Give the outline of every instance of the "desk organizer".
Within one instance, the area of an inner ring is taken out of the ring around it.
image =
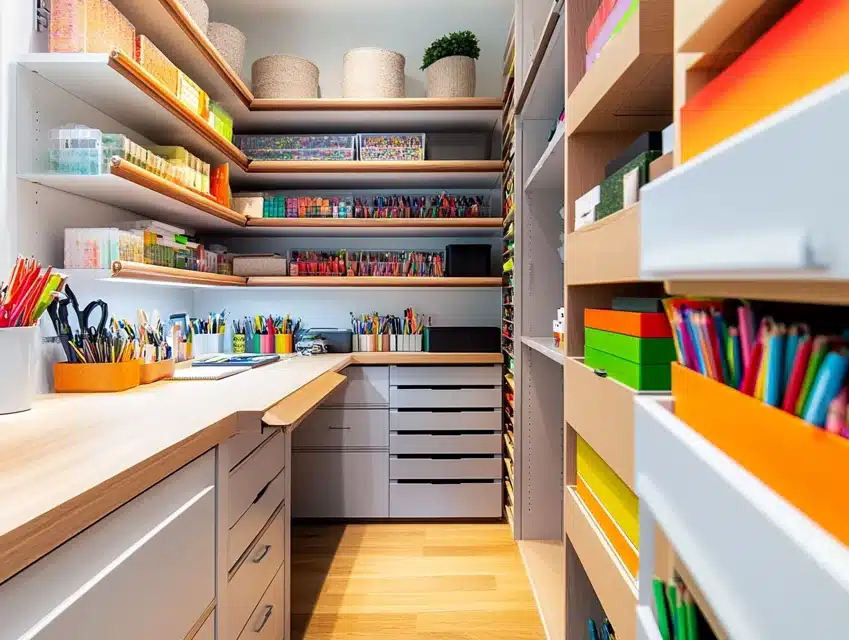
[[[294,336],[291,334],[277,334],[274,336],[275,346],[274,352],[278,354],[289,354],[294,352]]]
[[[777,408],[772,407],[738,391],[675,363],[672,367],[672,393],[675,399],[674,412],[677,417],[844,544],[849,544],[849,494],[839,489],[845,484],[845,471],[849,466],[849,440],[827,432]]]
[[[55,393],[90,393],[117,392],[126,390],[139,386],[140,380],[141,359],[121,363],[83,364],[55,363],[53,367]]]
[[[38,330],[37,326],[0,328],[0,415],[30,410],[35,396],[37,369],[37,340]]]
[[[400,134],[359,134],[358,141],[360,160],[367,161],[419,161],[425,159],[425,134]]]
[[[171,359],[150,363],[142,363],[140,366],[140,384],[149,384],[163,379],[172,377],[175,370],[175,361]]]
[[[194,358],[198,358],[204,355],[215,354],[224,352],[224,342],[225,334],[221,333],[217,334],[192,334],[192,353]],[[258,349],[256,352],[260,352]]]

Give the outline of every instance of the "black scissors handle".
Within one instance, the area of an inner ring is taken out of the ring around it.
[[[80,318],[80,322],[81,330],[87,333],[92,337],[100,336],[105,334],[105,328],[108,318],[108,306],[106,302],[102,300],[96,300],[89,303],[81,313]],[[91,316],[97,308],[100,310],[101,316],[96,327],[92,327],[90,323]]]

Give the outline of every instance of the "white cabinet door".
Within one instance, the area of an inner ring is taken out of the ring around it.
[[[389,409],[346,409],[318,409],[293,431],[292,438],[292,445],[295,450],[307,448],[387,448],[389,444]]]
[[[368,452],[364,451],[297,451],[293,453],[292,465],[293,469],[292,484],[293,499],[292,510],[293,518],[386,518],[389,514],[388,496],[389,486],[389,454],[385,451]]]
[[[325,399],[323,404],[325,407],[352,406],[386,406],[389,402],[389,366],[351,366],[341,372],[348,380]]]

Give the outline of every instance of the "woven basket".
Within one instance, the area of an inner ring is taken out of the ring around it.
[[[180,4],[185,8],[200,30],[200,31],[207,35],[209,20],[209,9],[207,3],[203,0],[179,0]]]
[[[343,58],[343,97],[364,99],[375,98],[405,98],[405,57],[399,53],[377,48],[359,48],[348,51]]]
[[[229,24],[216,22],[210,22],[208,28],[208,38],[231,68],[235,73],[241,77],[244,61],[246,45],[246,37],[241,31]]]
[[[301,57],[283,55],[274,55],[258,59],[252,64],[252,92],[256,98],[294,99],[318,98],[319,68],[311,62]]]
[[[474,59],[466,56],[450,56],[438,60],[427,67],[428,85],[428,98],[435,98],[473,97],[475,93],[476,79],[476,67]]]

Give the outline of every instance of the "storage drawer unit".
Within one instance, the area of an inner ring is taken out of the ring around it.
[[[447,435],[415,433],[390,433],[390,453],[395,454],[500,454],[502,450],[500,432],[493,433],[482,433]]]
[[[421,480],[446,479],[500,479],[502,475],[502,460],[500,456],[473,458],[442,458],[397,456],[393,454],[390,458],[390,480],[410,479]]]
[[[228,569],[233,567],[254,539],[260,532],[282,502],[285,496],[285,470],[281,470],[277,475],[264,486],[248,509],[230,529],[228,539]]]
[[[424,410],[404,410],[392,409],[389,413],[389,427],[392,432],[409,431],[429,431],[433,432],[444,431],[501,431],[501,414],[499,408],[470,411],[464,411],[460,409],[428,411]]]
[[[285,567],[281,567],[275,576],[250,616],[247,624],[242,631],[239,640],[279,640],[284,637],[284,589]]]
[[[389,454],[385,451],[299,451],[293,453],[292,470],[292,517],[311,518],[385,518],[389,516],[388,497],[389,469]]]
[[[346,448],[387,448],[389,444],[389,417],[387,409],[318,409],[293,432],[292,449],[327,448],[333,449]]]
[[[412,366],[392,365],[390,369],[390,386],[496,386],[500,384],[501,372],[501,365],[461,366]]]
[[[281,433],[276,433],[230,473],[229,484],[229,516],[228,525],[231,529],[256,500],[263,489],[280,471],[284,467],[285,445],[285,436]]]
[[[398,408],[492,408],[501,406],[501,389],[496,386],[489,388],[422,388],[396,387],[391,388],[390,398],[391,408]]]
[[[243,433],[238,433],[229,438],[224,446],[228,448],[229,462],[229,469],[232,470],[266,440],[277,432],[272,429],[264,429],[258,433],[247,432]]]
[[[107,516],[0,586],[0,638],[17,638],[24,636],[41,640],[66,640],[70,638],[119,638],[131,640],[149,640],[153,638],[183,638],[199,620],[215,597],[215,453],[209,452],[148,490],[113,513]]]
[[[357,406],[385,406],[389,404],[389,368],[385,366],[353,366],[347,368],[341,373],[347,378],[347,382],[327,397],[323,405],[324,407]]]
[[[502,499],[503,487],[501,481],[465,482],[449,482],[445,483],[392,481],[390,485],[390,513],[393,518],[500,518],[502,514]]]
[[[228,638],[237,638],[250,620],[252,614],[284,561],[285,510],[281,509],[248,553],[242,564],[238,566],[228,585],[227,599],[229,610],[228,622],[229,628]]]

